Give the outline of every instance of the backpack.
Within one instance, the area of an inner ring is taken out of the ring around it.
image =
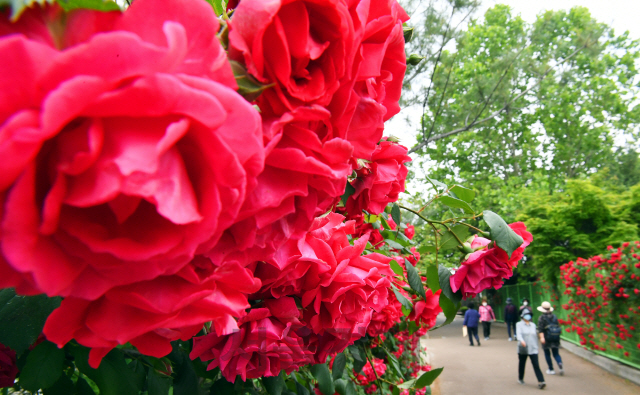
[[[562,331],[562,329],[559,324],[557,317],[552,315],[550,322],[546,325],[544,336],[546,342],[550,342],[552,343],[559,342]]]

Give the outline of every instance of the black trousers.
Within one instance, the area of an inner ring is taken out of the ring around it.
[[[516,337],[516,322],[514,321],[506,321],[506,323],[508,331],[508,336],[512,338],[511,334],[513,328],[513,337]]]
[[[483,328],[483,332],[484,338],[489,338],[490,336],[491,326],[491,322],[484,322],[484,321],[482,322]]]
[[[518,354],[519,360],[518,374],[519,380],[523,380],[525,372],[525,368],[527,357],[529,357],[533,366],[535,373],[539,383],[544,381],[544,377],[539,367],[538,354],[533,354],[529,355],[525,354]]]
[[[475,337],[478,344],[480,344],[478,333],[478,328],[476,327],[467,327],[468,335],[470,343],[471,345],[475,344],[473,342],[473,337]]]

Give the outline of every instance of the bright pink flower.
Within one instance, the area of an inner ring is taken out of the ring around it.
[[[264,138],[267,155],[265,168],[258,178],[257,186],[246,201],[239,215],[242,220],[228,230],[215,252],[216,260],[223,259],[216,256],[223,254],[225,260],[234,259],[241,262],[262,261],[269,259],[271,254],[290,238],[298,239],[306,233],[315,217],[324,214],[344,192],[348,175],[352,174],[349,162],[353,149],[351,144],[336,135],[330,122],[331,114],[324,108],[316,106],[298,108],[277,118],[265,119],[264,124]],[[236,252],[232,246],[246,247]]]
[[[492,242],[485,238],[475,236],[471,244],[471,248],[477,251],[470,253],[468,257],[450,278],[452,290],[456,292],[460,289],[464,297],[473,297],[485,289],[492,288],[498,289],[502,286],[503,280],[512,276],[513,272],[513,268],[517,266],[518,260],[522,258],[524,249],[533,239],[523,223],[520,222],[509,225],[514,231],[523,237],[524,243],[513,253],[510,259],[506,252],[497,246],[490,248],[486,247]]]
[[[17,367],[16,355],[15,351],[7,347],[0,343],[0,388],[13,387],[16,376],[19,371]]]
[[[376,145],[383,135],[384,122],[399,112],[399,102],[406,65],[402,23],[408,20],[408,16],[395,0],[374,0],[370,1],[349,1],[357,45],[353,68],[355,75],[349,79],[343,79],[339,90],[334,96],[329,107],[339,129],[345,130],[349,141],[354,145],[354,157],[369,160]]]
[[[158,277],[152,280],[114,288],[95,301],[89,301],[73,297],[64,298],[60,307],[51,314],[44,327],[44,332],[49,340],[61,346],[74,338],[81,344],[92,348],[90,355],[90,365],[97,367],[102,357],[117,345],[129,342],[144,354],[159,357],[167,355],[171,350],[170,341],[179,339],[187,340],[200,331],[205,322],[212,321],[215,332],[222,336],[238,330],[235,318],[244,316],[248,306],[247,295],[258,290],[260,286],[259,280],[254,279],[250,271],[236,264],[228,264],[218,268],[207,258],[199,256],[175,275]]]
[[[410,250],[412,254],[406,256],[406,259],[410,262],[415,266],[420,259],[421,255],[420,254],[415,246],[412,246]]]
[[[423,328],[429,329],[435,326],[437,316],[442,310],[439,305],[439,301],[441,290],[433,293],[431,289],[426,289],[426,300],[419,300],[414,303],[414,307],[408,318],[409,320],[414,321]]]
[[[230,57],[245,64],[250,74],[263,83],[275,83],[274,87],[265,91],[258,99],[258,104],[264,114],[280,115],[301,105],[316,104],[326,106],[340,86],[340,80],[344,78],[351,79],[353,59],[356,45],[353,22],[345,2],[340,0],[315,0],[311,1],[293,0],[285,1],[241,0],[230,23],[229,44]]]
[[[400,193],[405,190],[405,180],[408,172],[405,163],[411,160],[407,153],[407,147],[384,140],[377,146],[372,156],[371,163],[367,163],[364,167],[358,170],[358,176],[352,183],[356,191],[347,201],[346,207],[350,216],[359,216],[363,210],[373,214],[379,214],[384,210],[388,203],[396,201]]]
[[[373,369],[369,361],[365,364],[362,370],[362,375],[358,375],[358,383],[361,385],[365,385],[374,382],[376,379],[376,374],[381,377],[386,371],[387,367],[383,359],[373,358]],[[375,368],[375,373],[373,372]]]
[[[219,336],[214,333],[194,338],[194,345],[190,357],[194,359],[199,357],[204,361],[212,360],[207,369],[219,367],[223,375],[229,382],[234,382],[238,374],[244,382],[248,378],[271,377],[277,376],[283,369],[287,374],[303,365],[313,362],[311,352],[307,351],[302,340],[293,329],[299,325],[299,312],[293,299],[285,297],[280,299],[273,300],[263,308],[254,308],[243,318],[239,321],[240,327],[239,331],[226,336]]]
[[[12,25],[1,21],[0,51],[4,54],[0,82],[0,194],[3,204],[1,237],[0,287],[15,286],[19,293],[57,295],[96,301],[110,289],[177,273],[196,256],[212,248],[224,230],[233,224],[247,194],[263,167],[264,151],[259,113],[234,90],[236,84],[222,48],[217,42],[216,33],[219,25],[210,5],[192,1],[187,8],[178,0],[169,0],[159,7],[152,0],[138,0],[125,14],[76,11],[67,16],[54,13],[51,25],[67,27],[56,37],[43,36],[46,15],[36,8],[14,27],[28,35],[10,34]],[[52,47],[53,42],[66,48],[59,50]]]
[[[415,229],[414,225],[408,224],[407,223],[407,227],[404,232],[406,237],[412,240],[415,235]]]
[[[389,295],[389,304],[380,311],[374,311],[369,325],[367,329],[368,335],[374,337],[380,335],[382,335],[387,332],[398,323],[400,322],[403,315],[402,310],[402,306],[391,292]]]

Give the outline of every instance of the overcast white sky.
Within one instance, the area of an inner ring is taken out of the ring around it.
[[[636,39],[640,38],[640,0],[483,0],[482,8],[475,17],[480,19],[487,9],[497,4],[508,4],[513,10],[514,14],[520,14],[524,20],[530,23],[534,22],[537,15],[546,10],[556,10],[563,9],[568,10],[575,6],[588,7],[593,17],[599,21],[612,25],[617,35],[629,30],[631,38]],[[406,108],[386,124],[385,135],[394,135],[400,137],[403,145],[410,147],[414,145],[416,141],[414,137],[415,131],[414,127],[407,125],[404,120],[407,116],[419,122],[420,110],[415,108]]]

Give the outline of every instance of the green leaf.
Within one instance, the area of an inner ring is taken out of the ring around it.
[[[391,268],[394,273],[400,276],[403,276],[404,271],[403,270],[396,260],[391,260],[390,265]]]
[[[459,303],[462,299],[462,293],[459,291],[454,293],[451,287],[450,282],[451,273],[448,268],[442,267],[444,266],[439,266],[438,269],[439,284],[443,294],[455,304]]]
[[[100,11],[122,11],[118,4],[112,1],[106,0],[55,0],[66,12],[76,9],[90,9]]]
[[[386,349],[384,349],[385,352],[387,356],[387,360],[392,369],[395,373],[398,378],[404,379],[404,377],[400,368],[400,365],[396,357],[392,354]]]
[[[476,193],[472,190],[458,185],[454,185],[450,190],[450,193],[456,198],[464,201],[468,203],[469,203],[474,200]]]
[[[296,383],[295,383],[297,395],[310,395],[310,393],[308,389],[303,386],[303,385],[296,381]]]
[[[419,247],[418,248],[417,250],[420,254],[435,253],[437,250],[435,246],[427,245],[423,245]]]
[[[401,217],[401,213],[399,205],[397,203],[393,203],[391,210],[391,214],[392,218],[398,227],[399,226],[400,226],[402,218]]]
[[[342,204],[345,205],[349,197],[353,195],[355,192],[355,188],[348,182],[347,181],[344,194],[341,197]]]
[[[147,383],[147,387],[148,395],[168,395],[172,382],[172,378],[159,374],[154,368],[149,368],[148,371],[146,385]]]
[[[414,321],[409,321],[408,324],[408,331],[410,335],[413,335],[419,328],[418,324]]]
[[[311,372],[318,382],[319,388],[321,392],[325,395],[332,395],[335,393],[335,389],[333,381],[332,376],[326,363],[324,364],[316,364],[310,367]]]
[[[127,365],[123,354],[121,350],[115,349],[108,353],[102,360],[98,369],[94,369],[89,366],[88,361],[89,349],[81,346],[73,346],[68,349],[74,355],[75,363],[79,370],[94,382],[98,387],[100,391],[100,395],[137,395],[141,389],[138,385],[139,381],[134,372]]]
[[[76,392],[74,383],[67,375],[61,374],[57,381],[52,385],[42,390],[44,395],[72,395]]]
[[[398,388],[401,389],[412,389],[416,380],[414,379],[410,380],[409,380],[397,385]]]
[[[367,363],[366,358],[362,354],[357,345],[352,345],[348,347],[349,351],[354,359],[353,368],[353,369],[355,373],[359,373]]]
[[[52,311],[60,305],[61,298],[57,297],[53,298],[49,298],[44,295],[30,296],[26,297],[16,295],[13,289],[8,288],[0,290],[0,342],[15,351],[18,357],[33,344],[41,333],[44,326],[45,321]]]
[[[441,373],[443,370],[443,368],[437,368],[430,371],[426,372],[419,377],[416,381],[414,387],[416,389],[420,389],[432,384],[435,380]]]
[[[414,308],[410,300],[408,299],[397,290],[396,286],[392,284],[392,288],[395,295],[397,299],[401,304],[402,306],[410,311]]]
[[[266,85],[261,83],[251,76],[242,64],[235,61],[229,61],[238,87],[237,92],[248,101],[251,102],[255,101],[261,94],[265,90],[270,88],[274,85],[270,84]]]
[[[40,389],[46,388],[54,384],[61,377],[64,367],[65,352],[54,344],[47,341],[43,341],[30,352],[27,358],[27,362],[24,368],[20,373],[20,377],[19,382],[21,387],[31,392],[36,392]]]
[[[227,4],[228,4],[228,0],[205,0],[210,4],[211,4],[213,8],[216,15],[218,16],[222,16],[226,10]]]
[[[342,353],[337,354],[334,360],[332,370],[332,378],[335,380],[341,379],[343,376],[344,370],[346,366],[346,356],[343,351]]]
[[[446,318],[445,322],[434,329],[450,324],[454,319],[461,305],[460,303],[456,303],[452,302],[449,298],[441,294],[439,300],[439,304],[442,309],[444,314]]]
[[[456,248],[459,244],[458,239],[465,241],[469,236],[469,228],[463,225],[456,225],[451,228],[451,232],[447,230],[442,236],[439,241],[441,250],[446,250]],[[457,238],[453,235],[456,234]]]
[[[436,265],[431,265],[427,267],[427,284],[430,289],[435,293],[436,292],[440,289],[439,281],[439,277],[438,266]]]
[[[388,244],[390,248],[398,250],[402,250],[406,248],[401,244],[391,239],[385,239],[385,242]]]
[[[87,382],[86,378],[81,376],[77,379],[76,386],[75,395],[95,395],[96,393],[93,388],[92,385]]]
[[[236,394],[234,383],[229,382],[223,377],[214,382],[210,390],[210,395],[221,395]],[[268,393],[273,395],[276,393],[269,392],[269,388],[267,388]],[[263,378],[263,384],[264,380],[268,378]],[[272,377],[268,379],[274,379]],[[279,390],[282,391],[282,389]]]
[[[474,212],[467,202],[463,200],[458,199],[448,196],[442,196],[437,199],[447,206],[453,208],[462,209],[466,213],[473,214]]]
[[[338,379],[335,384],[336,390],[337,393],[341,395],[357,395],[357,390],[354,382],[350,379]]]
[[[510,258],[513,252],[523,244],[524,240],[510,228],[502,218],[492,211],[487,210],[483,212],[483,218],[490,228],[491,239],[495,241],[496,245],[505,251]]]
[[[441,182],[430,178],[429,176],[425,175],[425,177],[433,186],[436,191],[441,192],[439,191],[444,191],[447,189],[447,185]]]
[[[392,395],[399,395],[400,393],[400,391],[398,387],[396,386],[395,385],[392,391]]]
[[[405,267],[407,271],[407,280],[411,288],[420,296],[424,299],[426,299],[426,294],[423,284],[422,286],[422,281],[415,267],[409,261],[405,259]]]
[[[175,369],[175,374],[173,386],[173,395],[190,395],[197,394],[199,389],[199,379],[195,372],[192,363],[185,350],[175,344],[172,351],[169,355],[170,360],[172,361]]]

